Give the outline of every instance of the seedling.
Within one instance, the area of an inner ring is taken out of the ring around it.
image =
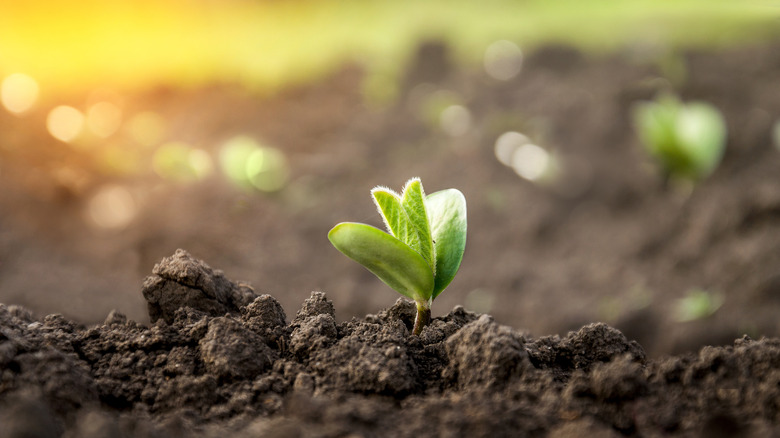
[[[657,160],[663,169],[666,182],[672,177],[693,182],[698,182],[711,174],[719,164],[725,148],[726,126],[721,113],[712,105],[702,102],[692,102],[684,105],[679,99],[670,95],[660,96],[655,102],[642,102],[636,107],[634,115],[635,124],[639,137],[649,154]]]
[[[699,289],[692,289],[687,292],[685,296],[677,301],[675,311],[677,320],[681,322],[685,322],[697,320],[709,317],[713,314],[721,307],[724,302],[724,298],[723,294],[715,293],[711,293],[707,291]]]
[[[424,327],[430,322],[432,301],[449,285],[459,268],[465,248],[467,226],[465,197],[456,189],[442,190],[426,196],[419,178],[413,178],[407,182],[401,194],[384,187],[375,187],[371,193],[390,235],[367,224],[348,222],[338,224],[328,233],[328,238],[338,250],[361,264],[394,290],[416,302],[417,311],[413,334],[419,335]]]

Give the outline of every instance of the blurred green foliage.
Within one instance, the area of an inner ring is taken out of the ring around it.
[[[678,321],[683,322],[694,321],[708,317],[715,313],[723,304],[725,297],[721,294],[713,293],[699,289],[692,289],[687,292],[685,296],[676,302],[675,312],[675,316]]]
[[[665,176],[690,181],[699,181],[713,172],[722,158],[726,142],[726,124],[719,110],[712,105],[702,102],[683,103],[677,98],[671,95],[664,95],[651,102],[641,102],[635,109],[635,126],[640,139],[648,152],[662,166]]]

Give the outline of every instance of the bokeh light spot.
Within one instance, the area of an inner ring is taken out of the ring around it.
[[[104,101],[95,104],[90,107],[87,113],[86,123],[90,130],[99,137],[105,138],[110,136],[116,132],[120,126],[122,118],[122,111],[116,104]]]
[[[210,174],[213,168],[211,158],[207,152],[193,148],[188,144],[181,142],[170,142],[161,146],[155,151],[152,162],[153,168],[158,175],[167,180],[178,182],[190,182],[203,179]]]
[[[493,78],[499,80],[509,80],[516,76],[522,69],[523,57],[521,49],[515,44],[506,40],[501,40],[493,43],[488,46],[485,52],[484,59],[484,67],[487,74]]]
[[[211,156],[205,151],[201,149],[193,149],[189,151],[188,160],[189,165],[197,179],[203,179],[212,173],[213,169],[213,164]]]
[[[443,131],[453,137],[461,136],[467,133],[471,126],[471,113],[467,108],[461,105],[451,105],[443,110],[440,117],[440,125]]]
[[[116,185],[110,185],[102,188],[91,198],[88,204],[88,216],[92,223],[98,227],[106,229],[120,229],[125,227],[131,223],[136,216],[138,211],[137,205],[132,195],[126,188]]]
[[[512,160],[512,167],[518,175],[526,179],[533,181],[540,179],[546,172],[550,163],[550,156],[548,152],[542,148],[531,143],[528,143],[521,146],[513,153]]]
[[[19,73],[9,75],[5,78],[0,86],[0,101],[7,110],[13,113],[20,114],[30,109],[35,103],[38,97],[39,91],[38,83],[31,77],[27,75]]]
[[[259,190],[269,192],[280,190],[286,184],[288,177],[288,168],[285,156],[281,152],[276,149],[267,147],[256,150],[249,156],[246,167],[247,169],[247,174],[252,185]]]
[[[104,144],[101,148],[93,152],[96,156],[97,162],[101,171],[109,175],[129,175],[139,173],[143,168],[142,161],[142,157],[138,150],[123,142]]]
[[[259,147],[255,141],[249,137],[243,136],[239,136],[231,139],[223,144],[219,155],[220,161],[223,171],[231,181],[240,184],[244,184],[249,182],[249,180],[246,169],[249,156]]]
[[[276,148],[261,146],[252,137],[242,136],[237,136],[224,143],[220,151],[220,161],[223,171],[232,182],[247,187],[252,187],[258,190],[269,192],[276,191],[285,186],[289,178],[289,166],[285,155]]]
[[[499,136],[495,143],[494,150],[495,155],[499,162],[507,166],[513,166],[512,158],[517,149],[526,144],[529,143],[528,137],[518,132],[510,131]]]
[[[149,111],[136,114],[129,121],[127,127],[130,137],[139,144],[146,147],[150,147],[159,144],[165,135],[166,125],[164,118],[155,112]]]
[[[431,126],[437,126],[441,124],[441,116],[444,111],[452,105],[462,105],[462,99],[458,94],[448,90],[437,90],[430,84],[424,83],[416,85],[410,92],[409,100],[412,107],[420,119]]]
[[[85,118],[83,114],[75,108],[63,105],[55,108],[50,111],[47,118],[47,129],[50,134],[57,139],[64,142],[69,143],[79,136],[83,129]]]

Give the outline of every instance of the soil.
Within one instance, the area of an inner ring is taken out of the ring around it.
[[[286,152],[292,173],[289,185],[275,195],[239,191],[218,176],[190,185],[165,182],[151,172],[121,176],[103,172],[93,151],[70,150],[46,135],[44,108],[20,118],[0,112],[0,185],[0,233],[0,393],[2,429],[10,436],[458,436],[770,436],[778,433],[780,270],[780,153],[772,141],[772,127],[780,117],[780,44],[684,54],[672,59],[641,46],[605,57],[590,57],[560,46],[529,53],[517,78],[502,82],[451,62],[446,47],[432,43],[408,69],[397,100],[387,107],[368,104],[360,92],[361,68],[348,67],[317,83],[261,98],[223,84],[195,92],[164,88],[125,100],[126,113],[153,109],[168,120],[167,139],[186,141],[217,156],[220,142],[239,133],[256,136]],[[350,220],[382,225],[367,192],[376,184],[399,188],[410,176],[420,176],[428,192],[454,186],[464,192],[469,206],[469,237],[460,274],[434,304],[434,321],[419,338],[410,335],[414,306],[402,301],[383,311],[396,295],[368,272],[333,249],[325,236],[334,223]],[[690,191],[667,186],[638,143],[629,119],[633,104],[666,89],[714,104],[723,112],[729,131],[725,158],[714,174]],[[524,180],[496,160],[492,145],[505,131],[518,131],[557,154],[565,172],[555,184],[541,185]],[[86,218],[91,197],[108,184],[121,185],[132,194],[139,212],[124,230],[95,229]],[[471,121],[465,133],[453,137],[426,118],[424,107],[444,92],[468,109]],[[726,301],[711,315],[683,322],[675,314],[679,299],[693,288],[721,294]],[[283,309],[295,309],[304,305],[290,321]],[[225,270],[214,271],[199,258]]]
[[[100,326],[84,327],[55,314],[37,320],[23,307],[0,305],[0,360],[2,364],[0,420],[5,437],[235,437],[446,436],[491,437],[543,436],[560,437],[591,436],[770,436],[780,432],[778,418],[780,398],[780,340],[742,337],[729,346],[703,348],[697,353],[649,360],[641,346],[605,323],[592,323],[566,335],[535,338],[459,306],[427,326],[419,337],[410,335],[416,306],[403,298],[378,314],[337,324],[333,304],[323,292],[313,292],[289,323],[282,305],[270,295],[256,295],[248,285],[234,282],[181,249],[155,266],[142,288],[153,324],[147,328],[113,311]]]

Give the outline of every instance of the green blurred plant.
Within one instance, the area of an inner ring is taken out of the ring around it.
[[[710,104],[702,102],[692,102],[685,104],[672,95],[663,95],[651,102],[642,102],[637,105],[634,112],[634,121],[636,130],[641,141],[647,151],[662,167],[665,179],[676,178],[693,182],[698,182],[711,174],[721,161],[725,147],[727,130],[724,120],[719,110]]]
[[[415,301],[417,310],[413,334],[419,335],[424,327],[430,322],[432,301],[449,285],[459,268],[465,248],[467,226],[465,197],[456,189],[442,190],[426,196],[419,178],[413,178],[407,182],[400,195],[385,187],[375,187],[371,193],[390,234],[366,224],[349,222],[337,224],[328,234],[328,238],[338,250],[364,266],[386,284],[401,294]]]
[[[685,297],[677,300],[675,310],[676,319],[681,322],[687,322],[702,319],[711,316],[721,307],[724,302],[724,295],[716,293],[711,293],[705,290],[699,289],[692,289],[687,292]]]

